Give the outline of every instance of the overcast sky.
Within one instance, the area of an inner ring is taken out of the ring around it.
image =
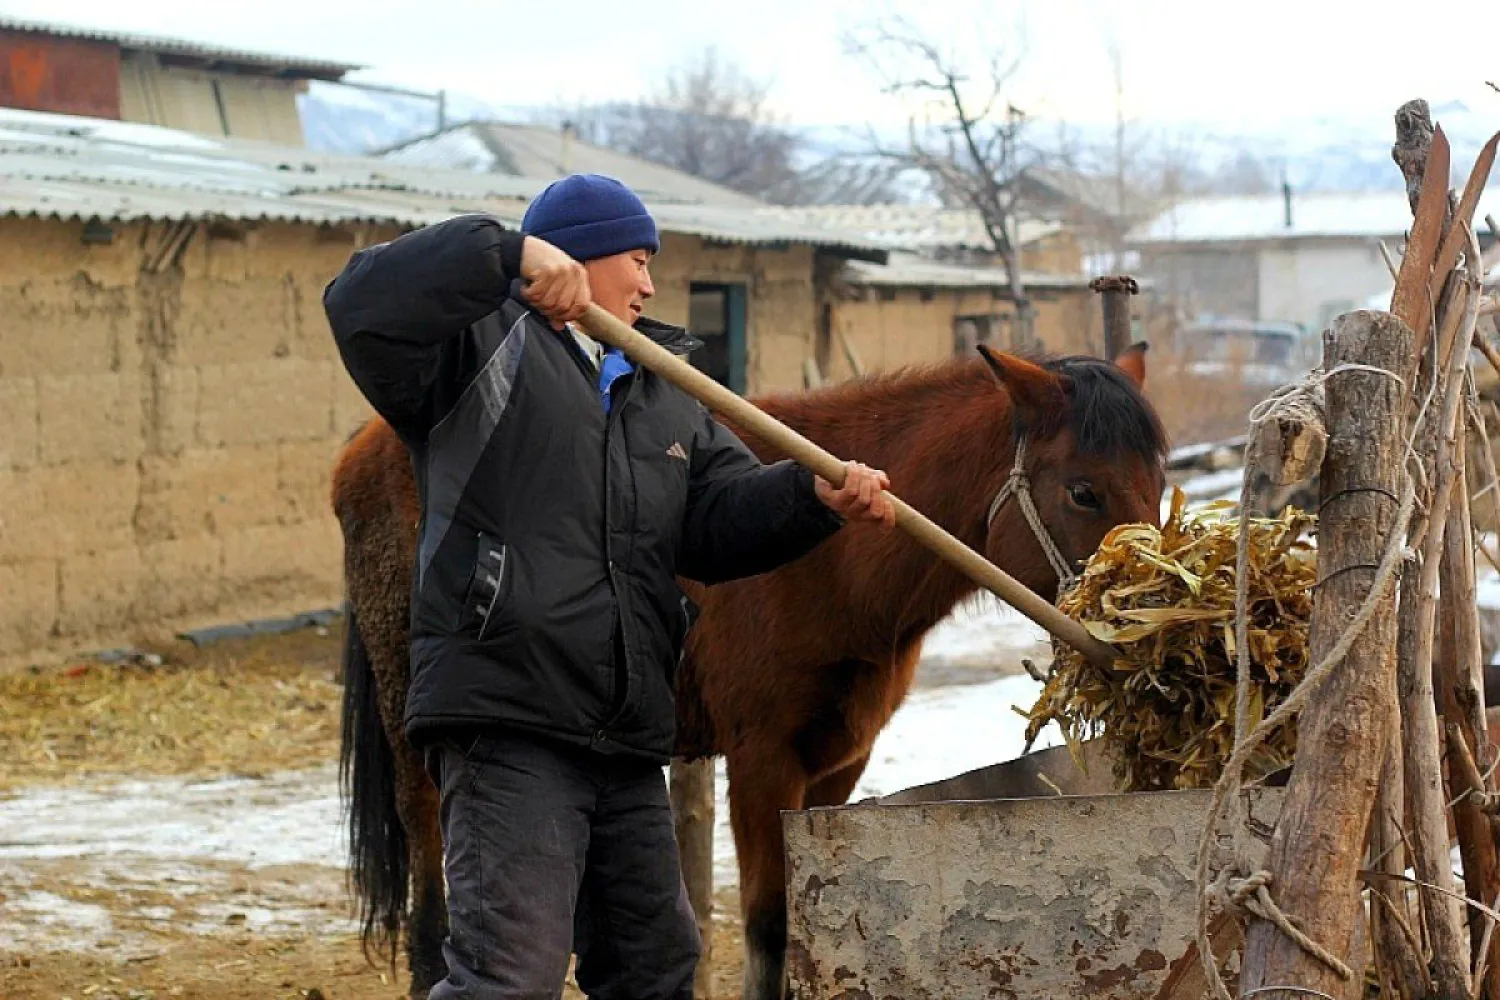
[[[360,63],[372,68],[358,77],[427,89],[448,88],[500,103],[526,104],[639,96],[676,57],[711,43],[751,73],[771,81],[777,109],[794,121],[810,124],[905,120],[906,110],[878,92],[878,80],[840,50],[839,34],[883,10],[902,14],[947,45],[1002,49],[1025,57],[1012,99],[1035,114],[1080,122],[1114,117],[1114,82],[1107,45],[1116,38],[1122,55],[1126,99],[1131,112],[1151,121],[1265,121],[1289,114],[1387,113],[1410,96],[1463,100],[1476,110],[1491,107],[1500,125],[1500,95],[1485,86],[1485,79],[1500,81],[1500,5],[1493,0],[1449,0],[1424,6],[1436,16],[1433,33],[1415,43],[1408,24],[1424,8],[1382,0],[1263,0],[1234,6],[1203,0],[749,0],[729,4],[694,0],[487,0],[259,0],[244,5],[175,0],[0,0],[0,15],[73,22]],[[1449,30],[1460,24],[1458,53],[1451,54]]]

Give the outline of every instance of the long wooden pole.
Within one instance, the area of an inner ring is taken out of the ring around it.
[[[657,373],[719,413],[787,453],[792,458],[838,488],[844,481],[845,467],[842,461],[592,303],[580,321],[593,337],[623,350],[627,356]],[[1070,645],[1101,666],[1109,666],[1117,657],[1117,650],[1091,635],[1081,624],[1067,616],[895,495],[886,493],[896,511],[896,524],[986,589],[1015,608],[1045,630]]]

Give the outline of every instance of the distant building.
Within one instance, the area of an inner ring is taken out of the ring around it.
[[[1379,247],[1383,241],[1395,260],[1411,223],[1411,210],[1403,190],[1370,193],[1319,193],[1195,198],[1182,201],[1131,232],[1129,243],[1140,255],[1139,274],[1154,281],[1160,296],[1177,300],[1187,316],[1199,319],[1295,324],[1314,336],[1340,314],[1363,306],[1371,296],[1391,287],[1390,271]],[[1493,195],[1483,200],[1475,218],[1500,211],[1500,204]],[[1492,237],[1481,229],[1483,243]]]
[[[1158,200],[1117,178],[1068,170],[1032,167],[1020,174],[1016,190],[1018,200],[1026,217],[1061,224],[1074,234],[1083,257],[1083,270],[1092,275],[1121,271],[1134,273],[1139,261],[1128,245],[1127,236],[1131,229],[1153,217],[1160,206]]]
[[[290,56],[244,51],[187,41],[0,17],[0,107],[151,124],[211,136],[227,136],[301,146],[304,140],[296,99],[311,80],[336,81],[359,66]]]

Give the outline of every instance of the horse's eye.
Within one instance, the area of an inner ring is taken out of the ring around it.
[[[1070,501],[1080,508],[1091,511],[1098,511],[1102,506],[1099,498],[1088,484],[1071,484],[1067,489]]]

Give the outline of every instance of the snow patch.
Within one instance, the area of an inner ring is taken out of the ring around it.
[[[1018,664],[1022,657],[1050,657],[1050,641],[1047,633],[1023,615],[985,592],[958,608],[929,632],[922,643],[922,664],[935,663],[990,667],[1000,664]]]
[[[208,781],[165,779],[126,781],[108,788],[45,788],[30,790],[0,801],[0,858],[110,857],[128,854],[152,858],[201,859],[236,862],[251,867],[296,863],[343,866],[345,855],[335,767],[331,765],[275,775],[265,779],[233,778]]]
[[[346,861],[335,768],[330,765],[254,779],[243,778],[204,782],[170,778],[124,782],[107,789],[87,790],[50,788],[26,790],[0,803],[0,858],[18,862],[28,859],[90,858],[109,863],[109,882],[131,881],[130,868],[146,867],[158,886],[172,885],[191,896],[192,886],[211,876],[190,862],[235,862],[254,868],[277,864],[310,864],[342,869]],[[1023,746],[1025,721],[1012,707],[1029,708],[1041,686],[1026,675],[984,683],[918,691],[909,696],[875,744],[869,766],[852,797],[884,794],[1019,756]],[[727,786],[722,759],[717,764],[716,866],[721,880],[732,885],[737,877],[727,802]],[[296,923],[318,915],[277,908],[275,920]],[[1051,726],[1037,742],[1037,749],[1052,745],[1059,739]],[[252,926],[269,917],[242,909]],[[15,865],[5,865],[7,875],[15,875]],[[954,640],[952,649],[969,648]]]
[[[875,742],[867,768],[851,796],[851,801],[887,794],[1018,757],[1024,746],[1026,720],[1014,710],[1030,708],[1041,691],[1041,684],[1022,674],[982,684],[922,690],[910,695]],[[737,856],[731,831],[724,760],[716,761],[716,803],[714,845],[715,881],[721,886],[738,884]],[[1047,725],[1037,739],[1033,749],[1044,749],[1062,742],[1055,724]]]

